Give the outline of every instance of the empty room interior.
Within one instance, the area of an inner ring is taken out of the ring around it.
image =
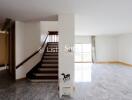
[[[132,53],[132,6],[132,0],[0,0],[0,100],[132,100]]]

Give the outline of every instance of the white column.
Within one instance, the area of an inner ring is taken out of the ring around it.
[[[74,19],[75,19],[73,14],[61,14],[63,15],[59,15],[59,24],[58,22],[59,26],[59,93],[60,97],[64,94],[68,94],[72,96],[73,95],[74,81],[74,54],[72,50],[71,52],[66,49],[65,48],[65,47],[70,48],[70,47],[73,48],[74,44],[74,34],[75,30],[74,25],[75,27]],[[63,76],[61,75],[62,73],[69,74],[70,74],[70,80],[68,80],[65,82],[63,82]]]

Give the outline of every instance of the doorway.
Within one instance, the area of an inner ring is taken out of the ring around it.
[[[74,45],[75,47],[74,52],[75,50],[74,55],[74,59],[75,65],[74,63],[75,67],[74,70],[74,74],[75,78],[74,79],[75,83],[78,83],[91,82],[92,78],[91,80],[92,68],[92,48],[91,37],[77,36],[75,38],[75,45]]]
[[[80,62],[92,62],[92,59],[91,55],[92,57],[91,52],[92,48],[91,50],[91,44],[90,43],[88,44],[75,44],[75,60],[76,64],[78,62],[82,63]]]
[[[3,22],[2,26],[0,30],[1,30],[0,35],[0,55],[1,55],[0,59],[0,63],[1,67],[5,67],[4,68],[9,75],[9,77],[10,75],[12,79],[15,80],[15,70],[16,72],[15,63],[15,21],[14,21],[11,19],[6,19],[4,23]]]
[[[8,40],[8,36],[7,32],[2,32],[1,30],[0,35],[0,70],[5,69],[5,68],[8,64],[8,42],[9,44]]]

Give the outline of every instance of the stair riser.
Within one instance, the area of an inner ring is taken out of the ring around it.
[[[58,52],[54,51],[46,51],[45,54],[47,54],[58,55]]]
[[[34,82],[39,82],[37,83],[42,82],[51,82],[49,83],[54,82],[58,82],[58,80],[51,80],[39,79],[32,79],[29,81]]]
[[[58,66],[58,63],[57,62],[50,62],[50,63],[46,62],[44,63],[44,62],[42,62],[43,65],[42,66],[45,66],[45,64],[57,64],[56,66]],[[49,67],[52,66],[52,65],[50,65]],[[46,65],[47,67],[48,65]],[[53,65],[54,66],[54,65]]]
[[[36,73],[33,75],[38,76],[43,76],[47,77],[54,76],[58,76],[58,74],[45,74],[41,73],[43,74],[39,73]]]
[[[57,61],[58,57],[59,56],[44,56],[43,59],[56,59]]]
[[[42,64],[58,64],[58,62],[51,62],[46,61],[42,62]]]
[[[50,51],[46,51],[45,54],[47,54],[58,55],[58,52],[53,51],[55,52]]]
[[[43,73],[42,72],[44,73],[47,72],[51,73],[49,72],[53,73],[51,72],[56,73],[58,73],[58,68],[39,68],[38,71],[39,72]]]
[[[58,69],[58,66],[42,66],[39,68],[47,68],[51,69],[56,68]]]
[[[58,80],[58,76],[36,76],[33,78],[31,79],[37,79],[42,80],[40,79],[47,80]]]
[[[58,71],[58,68],[40,68],[37,70],[42,71]]]
[[[55,56],[58,55],[58,52],[45,52],[44,56],[45,55],[51,55]]]
[[[55,44],[53,45],[58,45],[58,42],[53,42],[55,43],[51,42],[46,43],[49,45],[53,44],[51,45]]]
[[[55,43],[51,42],[46,43],[49,45],[58,45],[58,42]]]
[[[58,71],[37,71],[37,73],[42,74],[58,74]]]
[[[44,60],[41,62],[58,62],[58,60]]]
[[[54,47],[58,48],[58,45],[49,45],[46,47],[52,47],[50,48]]]
[[[41,73],[46,73],[49,74],[47,73],[52,74],[58,74],[58,70],[40,70],[40,69],[36,72]]]
[[[41,67],[48,66],[48,67],[53,66],[58,66],[58,64],[42,64]]]
[[[50,46],[45,49],[50,50],[57,50],[58,52],[59,48],[55,46],[51,47],[53,46]]]
[[[58,71],[37,71],[37,73],[42,74],[58,74]]]
[[[56,58],[44,58],[42,59],[46,61],[47,60],[57,60],[58,62],[58,59]]]

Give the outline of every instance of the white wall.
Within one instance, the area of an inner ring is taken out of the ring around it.
[[[91,8],[89,12],[88,10],[90,9],[87,9],[88,13],[89,13],[89,15],[85,14],[76,14],[75,27],[76,28],[75,32],[76,30],[76,35],[109,35],[113,34],[113,35],[121,33],[123,34],[126,33],[132,33],[131,27],[132,25],[132,20],[128,14],[129,14],[128,11],[130,10],[127,10],[127,11],[123,13],[121,12],[126,10],[124,9],[131,9],[127,7],[125,7],[120,5],[121,8],[117,7],[116,7],[117,9],[113,9],[113,6],[117,6],[119,4],[115,4],[115,1],[113,2],[111,8],[110,6],[110,5],[106,7],[106,5],[102,3],[105,2],[107,2],[107,4],[110,4],[109,1],[107,1],[103,0],[105,1],[98,3],[99,2],[94,2],[98,5],[95,6],[91,5],[93,8],[92,10]],[[124,10],[116,11],[116,10],[119,9],[123,9]],[[128,5],[126,2],[128,1],[125,1],[125,3],[123,5],[127,4]],[[107,7],[110,7],[110,8],[106,10]],[[121,15],[119,14],[120,12],[121,14]],[[87,1],[89,0],[85,0]],[[109,0],[111,1],[113,0]],[[86,11],[85,9],[84,11]],[[88,8],[88,5],[87,6]]]
[[[119,55],[118,53],[119,57],[119,61],[124,62],[130,64],[132,64],[132,34],[123,34],[125,35],[120,35],[118,38],[118,42],[119,46],[118,44],[118,49]]]
[[[69,52],[65,50],[65,46],[69,47],[73,47],[74,45],[74,30],[75,32],[74,27],[74,15],[70,14],[66,15],[59,15],[59,24],[58,22],[59,28],[59,39],[60,37],[59,42],[59,82],[60,80],[59,84],[60,90],[59,89],[60,97],[62,92],[62,87],[65,86],[71,86],[72,88],[74,81],[74,54],[73,52]],[[62,76],[61,73],[70,74],[71,76],[71,77],[70,81],[69,81],[64,84],[62,80]]]
[[[79,43],[78,44],[83,43],[86,44],[84,43],[88,44],[86,43],[91,43],[91,36],[75,36],[75,43]]]
[[[118,39],[117,41],[117,36],[96,36],[96,40],[95,38],[96,44],[96,60],[97,62],[106,61],[117,61],[118,59],[118,43],[117,45],[118,41],[117,43]]]
[[[48,31],[58,31],[58,21],[42,21],[40,22],[41,26],[41,33],[45,33],[48,34]]]
[[[123,34],[119,35],[97,35],[95,41],[96,39],[96,61],[99,62],[107,62],[108,60],[108,62],[112,61],[110,62],[118,61],[130,64],[132,64],[132,44],[131,46],[132,40],[132,34]],[[75,43],[88,43],[90,40],[88,36],[76,36],[75,39]]]
[[[48,34],[48,31],[58,31],[58,22],[56,21],[48,21],[32,22],[24,22],[16,21],[16,67],[19,64],[33,53],[40,48],[47,35],[45,34]],[[31,59],[19,68],[16,71],[16,79],[18,79],[26,77],[27,72],[29,72],[41,59],[42,53],[41,55],[40,53],[36,55]]]
[[[16,25],[16,29],[15,27],[16,35],[16,41],[15,39],[16,43],[16,65],[17,65],[23,60],[24,60],[25,57],[24,56],[23,51],[25,47],[24,44],[25,44],[23,40],[24,40],[24,32],[25,34],[24,29],[24,23],[22,22],[18,22],[17,20]]]
[[[58,31],[58,21],[40,21],[40,26],[41,38],[41,42],[42,44],[43,40],[45,40],[46,35],[47,37],[48,31]]]
[[[41,36],[40,31],[40,22],[24,22],[16,21],[16,66],[28,57],[33,53],[40,48],[41,44],[40,39]],[[27,72],[28,72],[39,62],[41,58],[41,54],[38,54],[35,56],[30,60],[23,65],[19,68],[16,71],[16,79],[18,79],[26,77]]]

